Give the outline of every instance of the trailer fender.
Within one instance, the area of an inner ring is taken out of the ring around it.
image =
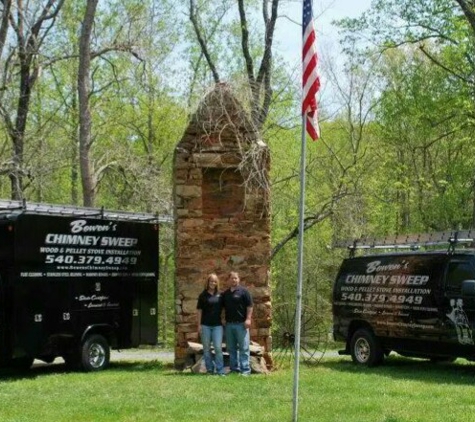
[[[104,336],[108,341],[110,345],[115,338],[116,334],[116,327],[114,327],[109,324],[94,324],[88,326],[84,331],[81,337],[80,344],[83,344],[86,339],[90,336],[94,334],[99,334]]]

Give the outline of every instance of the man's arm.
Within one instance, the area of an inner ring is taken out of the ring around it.
[[[246,318],[245,323],[244,323],[246,328],[249,329],[251,326],[251,321],[253,312],[253,308],[252,306],[248,306],[246,309]]]

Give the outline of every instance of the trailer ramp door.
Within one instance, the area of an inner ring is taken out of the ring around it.
[[[135,299],[133,305],[133,319],[132,340],[134,345],[153,345],[157,344],[158,331],[157,310],[157,282],[155,278],[144,278],[137,281],[135,285],[136,290]]]

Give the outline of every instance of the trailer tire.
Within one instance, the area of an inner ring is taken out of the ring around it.
[[[93,334],[85,339],[81,348],[81,367],[87,372],[99,371],[108,367],[110,360],[110,347],[106,338],[98,334]]]
[[[380,365],[384,358],[384,353],[379,341],[369,329],[361,328],[356,331],[352,337],[350,347],[352,359],[354,363],[370,367]]]

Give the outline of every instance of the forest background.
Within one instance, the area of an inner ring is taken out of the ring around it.
[[[301,2],[293,0],[92,0],[85,1],[45,0],[0,0],[0,198],[172,214],[172,153],[198,103],[216,82],[229,83],[271,151],[272,242],[272,276],[273,300],[277,307],[295,296],[299,199],[300,121],[300,63],[291,63],[279,51],[276,33],[288,27],[287,7],[301,8]],[[304,305],[327,314],[332,279],[345,251],[332,249],[335,240],[474,227],[475,217],[475,0],[373,0],[371,8],[358,18],[339,21],[342,43],[336,48],[320,52],[321,98],[319,109],[322,138],[307,145],[305,222]],[[173,227],[163,227],[161,242],[161,341],[171,344],[173,316]],[[294,32],[283,37],[301,37],[298,21]]]

